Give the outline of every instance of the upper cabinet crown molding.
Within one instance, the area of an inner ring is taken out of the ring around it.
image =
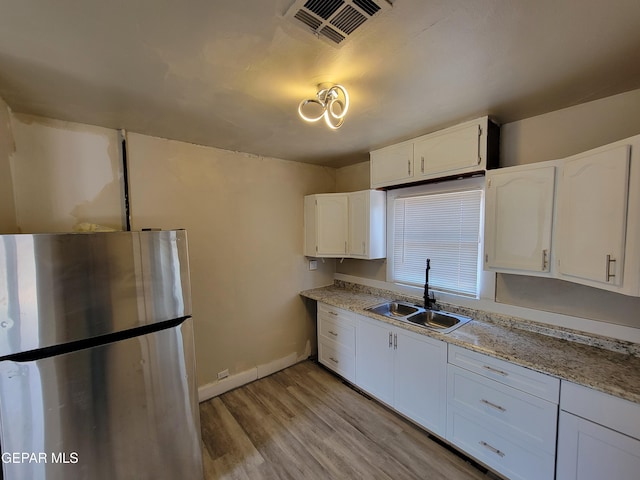
[[[493,168],[498,165],[499,127],[486,116],[478,119],[371,152],[371,188],[386,187],[422,182],[439,178],[483,172],[489,168]]]
[[[547,276],[632,296],[640,296],[640,135],[559,160],[494,170],[487,175],[485,227],[485,268],[494,271],[539,276]]]

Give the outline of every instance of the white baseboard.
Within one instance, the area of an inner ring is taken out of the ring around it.
[[[276,372],[284,369],[290,366],[295,364],[297,361],[297,356],[295,352],[294,352],[287,356],[262,365],[257,366],[257,374],[258,378],[263,378]]]
[[[308,355],[298,358],[295,351],[285,357],[257,366],[215,382],[210,383],[199,387],[198,392],[199,402],[203,402],[226,392],[242,386],[277,372],[295,364],[308,358]]]
[[[201,386],[198,389],[199,402],[205,401],[229,391],[249,383],[258,379],[257,372],[257,366],[250,369],[230,376],[221,380]]]

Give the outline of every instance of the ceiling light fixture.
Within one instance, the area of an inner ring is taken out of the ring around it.
[[[337,129],[341,127],[343,123],[349,107],[349,97],[345,88],[341,85],[323,84],[319,84],[316,99],[309,99],[301,101],[298,107],[298,112],[301,118],[308,122],[316,122],[324,118],[328,127],[332,129]],[[303,109],[307,110],[307,114],[303,113]]]

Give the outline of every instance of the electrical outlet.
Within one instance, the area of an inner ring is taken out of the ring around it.
[[[217,374],[218,381],[228,377],[229,375],[229,371],[230,370],[226,369]]]
[[[309,270],[312,271],[317,270],[318,266],[317,260],[309,260]]]

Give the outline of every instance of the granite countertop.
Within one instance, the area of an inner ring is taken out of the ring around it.
[[[541,324],[502,315],[447,306],[443,309],[461,313],[475,319],[448,334],[444,334],[366,311],[365,308],[390,300],[403,300],[418,301],[391,292],[337,281],[334,285],[300,292],[302,296],[395,325],[402,328],[443,340],[449,343],[505,360],[524,367],[598,390],[640,404],[640,346],[626,342],[586,335],[565,329],[557,329]]]

